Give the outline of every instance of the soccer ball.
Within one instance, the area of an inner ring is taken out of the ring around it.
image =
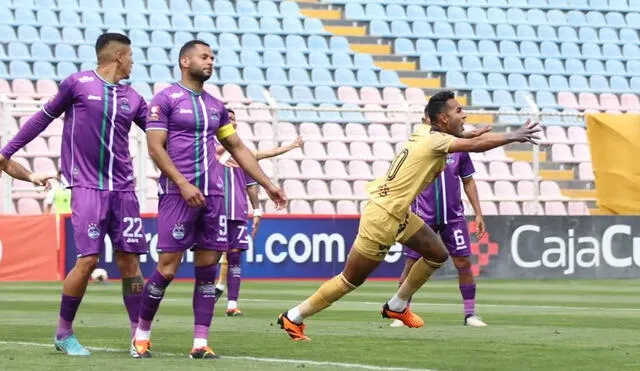
[[[96,268],[91,274],[91,278],[96,282],[102,282],[107,280],[108,279],[108,275],[106,270],[101,268]]]

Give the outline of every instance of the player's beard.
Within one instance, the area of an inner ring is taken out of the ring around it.
[[[203,83],[211,78],[212,74],[212,72],[210,73],[206,73],[203,68],[199,70],[194,70],[190,71],[190,74],[193,79]]]

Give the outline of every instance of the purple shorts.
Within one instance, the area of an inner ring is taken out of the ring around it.
[[[234,249],[247,250],[249,246],[247,231],[247,222],[238,220],[227,220],[228,230],[228,249]]]
[[[199,249],[227,251],[227,221],[224,212],[224,196],[205,196],[206,205],[201,208],[190,208],[180,194],[164,194],[159,196],[158,215],[158,243],[157,248],[158,252],[182,252],[197,245]]]
[[[441,225],[429,225],[434,231],[439,234],[450,255],[454,257],[470,256],[471,254],[470,241],[467,223],[464,219],[460,221],[454,221]],[[404,255],[410,258],[416,259],[420,258],[420,254],[404,246],[403,251]]]
[[[72,215],[71,219],[74,231],[74,238],[78,257],[101,254],[105,245],[104,238],[106,234],[110,237],[114,250],[138,254],[145,254],[148,250],[148,246],[143,228],[137,196],[134,191],[108,191],[79,187],[73,187],[72,191],[71,202]]]

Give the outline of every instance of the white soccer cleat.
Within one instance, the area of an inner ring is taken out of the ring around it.
[[[390,327],[396,327],[396,328],[400,327],[404,327],[404,325],[402,321],[398,319],[395,319],[395,320],[391,322]]]
[[[475,315],[471,315],[465,318],[465,320],[464,325],[474,327],[486,327],[487,325],[481,318]]]

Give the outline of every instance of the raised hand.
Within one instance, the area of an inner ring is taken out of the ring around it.
[[[535,145],[540,138],[537,134],[543,130],[539,126],[539,122],[532,123],[530,119],[529,119],[519,128],[510,134],[515,141],[520,142],[527,142],[531,143]]]

